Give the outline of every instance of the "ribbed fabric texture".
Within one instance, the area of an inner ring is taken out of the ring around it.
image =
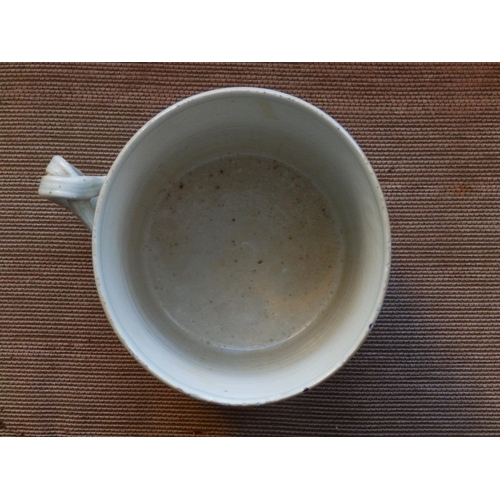
[[[500,65],[216,64],[96,64],[22,65],[2,64],[0,76],[0,436],[103,435],[500,435]],[[242,85],[259,86],[291,93],[323,109],[341,123],[363,148],[379,178],[389,209],[393,241],[392,275],[385,303],[375,328],[358,353],[337,375],[299,397],[267,407],[227,408],[192,400],[157,381],[128,354],[108,324],[98,298],[92,270],[90,234],[71,213],[37,196],[38,182],[52,156],[59,153],[85,173],[104,175],[127,140],[156,113],[182,98],[213,88]]]

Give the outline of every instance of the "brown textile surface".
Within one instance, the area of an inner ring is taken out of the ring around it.
[[[500,435],[500,65],[196,64],[139,65],[135,64],[18,65],[2,64],[0,74],[0,435]],[[184,97],[212,88],[245,85],[268,87],[296,95],[320,107],[346,127],[367,154],[383,188],[390,214],[393,240],[392,274],[385,304],[373,332],[358,353],[337,375],[301,396],[268,407],[228,408],[193,400],[165,386],[146,371],[127,353],[109,326],[98,299],[92,270],[90,234],[72,214],[37,195],[38,182],[53,154],[60,154],[88,174],[105,174],[123,146],[139,127],[161,110]]]

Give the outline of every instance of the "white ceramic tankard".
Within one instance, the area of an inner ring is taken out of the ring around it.
[[[106,177],[87,177],[59,156],[53,157],[40,184],[39,194],[73,211],[92,232],[94,270],[98,293],[107,316],[118,337],[137,360],[160,380],[195,398],[227,405],[263,404],[287,398],[311,388],[337,371],[357,350],[370,331],[382,306],[390,270],[390,228],[386,205],[375,174],[359,146],[337,122],[316,107],[293,96],[266,89],[241,87],[220,89],[192,96],[169,107],[145,124],[123,148]]]

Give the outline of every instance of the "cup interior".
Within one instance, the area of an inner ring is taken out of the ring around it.
[[[262,89],[239,88],[208,92],[180,102],[154,118],[133,137],[114,163],[99,199],[94,230],[94,265],[100,297],[116,333],[135,357],[158,378],[191,396],[224,404],[260,404],[286,398],[311,387],[336,371],[356,350],[374,324],[384,296],[390,264],[390,237],[387,213],[380,187],[366,158],[351,137],[335,121],[316,108],[292,96]]]

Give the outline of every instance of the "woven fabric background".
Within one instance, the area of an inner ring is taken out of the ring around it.
[[[103,64],[18,65],[0,65],[0,435],[406,435],[500,435],[500,65],[198,64]],[[393,240],[393,266],[387,297],[375,329],[355,357],[334,377],[299,397],[274,405],[251,408],[221,407],[190,399],[157,381],[128,354],[109,326],[98,299],[92,270],[90,234],[71,213],[37,196],[38,182],[53,154],[60,154],[88,174],[105,174],[123,146],[139,127],[161,110],[184,97],[212,88],[245,85],[268,87],[296,95],[323,109],[346,127],[367,154],[383,188],[390,214]]]

